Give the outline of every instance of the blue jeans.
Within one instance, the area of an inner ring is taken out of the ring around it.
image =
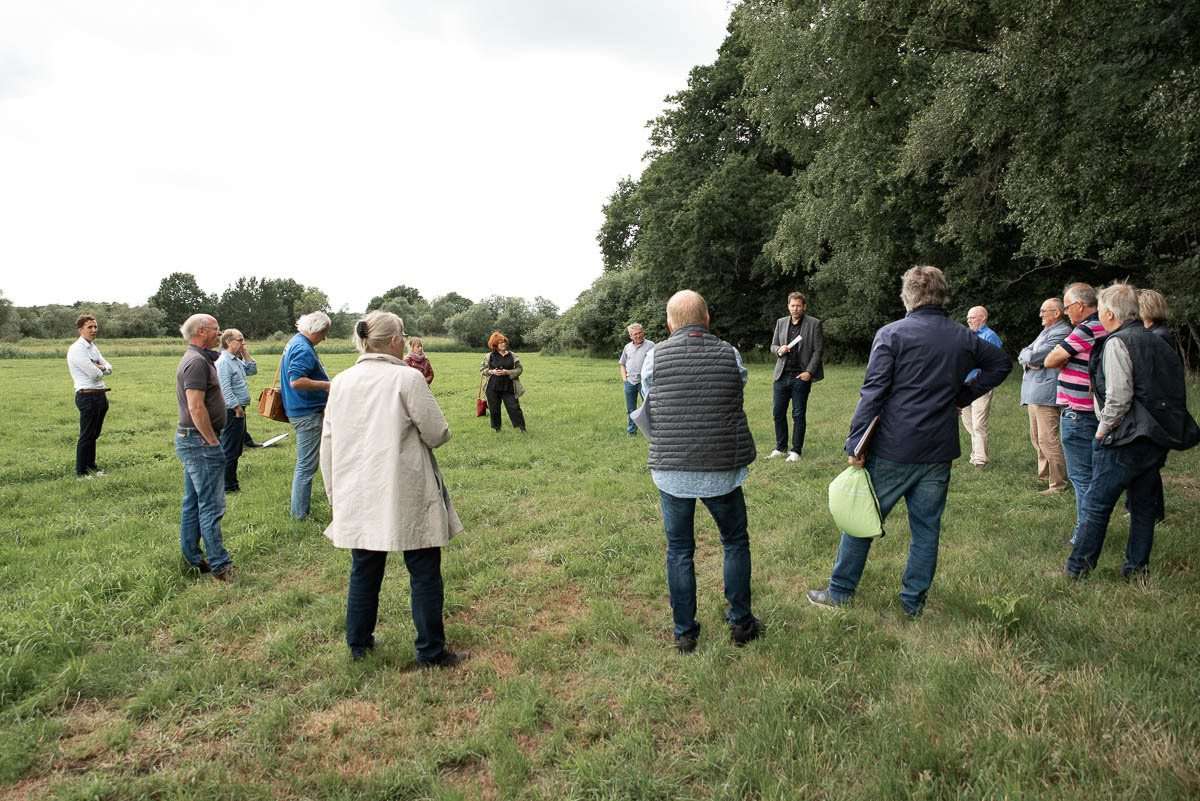
[[[634,422],[628,416],[637,409],[639,396],[641,396],[641,382],[631,383],[626,380],[623,384],[625,401],[627,411],[627,434],[635,434],[637,429]]]
[[[936,570],[941,517],[945,507],[951,471],[951,463],[907,464],[879,458],[868,458],[866,466],[879,502],[881,515],[885,518],[902,496],[906,502],[911,538],[900,598],[904,610],[911,615],[917,615],[922,609]],[[834,601],[845,602],[854,594],[865,566],[872,539],[851,537],[843,532],[829,584],[829,591]]]
[[[309,513],[313,478],[319,466],[319,452],[323,421],[323,411],[307,416],[290,418],[296,435],[296,463],[291,490],[290,507],[290,515],[296,519],[305,519]]]
[[[773,414],[775,429],[775,450],[802,453],[806,431],[806,410],[812,383],[796,377],[796,373],[786,372],[773,382]],[[788,433],[787,412],[790,401],[793,428],[791,448],[788,447]]]
[[[225,491],[236,491],[240,489],[237,473],[238,461],[243,452],[246,429],[246,418],[237,416],[232,408],[227,410],[226,424],[220,435],[221,447],[226,460],[225,477]]]
[[[444,589],[440,568],[441,549],[435,547],[402,552],[410,576],[411,612],[416,633],[415,643],[418,662],[436,661],[446,649],[443,618]],[[346,630],[347,644],[352,649],[369,649],[374,647],[374,631],[376,627],[380,592],[388,553],[353,548],[347,603]]]
[[[694,566],[694,519],[696,499],[676,497],[660,490],[660,501],[667,541],[666,566],[675,637],[698,636],[701,626],[696,620],[696,586]],[[700,499],[717,524],[724,550],[724,593],[729,606],[725,617],[730,625],[747,625],[754,619],[751,610],[751,565],[746,508],[742,489],[738,487],[726,495]]]
[[[1076,520],[1071,539],[1075,543],[1084,515],[1084,506],[1087,492],[1092,479],[1093,444],[1098,426],[1098,420],[1094,414],[1064,408],[1060,417],[1060,434],[1068,477],[1074,488],[1076,504]]]
[[[1073,576],[1080,576],[1095,568],[1104,543],[1111,513],[1123,491],[1127,493],[1130,510],[1129,538],[1121,574],[1126,576],[1144,570],[1148,567],[1161,489],[1160,469],[1166,461],[1167,451],[1146,438],[1141,438],[1124,446],[1097,446],[1092,455],[1093,472],[1083,509],[1083,518],[1077,529],[1078,537],[1067,562],[1066,571]]]
[[[199,567],[202,558],[206,558],[213,573],[221,573],[232,561],[223,544],[220,522],[225,511],[224,483],[225,457],[221,447],[207,445],[199,433],[193,429],[180,429],[175,435],[175,451],[184,468],[184,482],[180,529],[180,540],[183,557],[192,566]],[[202,540],[204,544],[204,554],[198,547]]]

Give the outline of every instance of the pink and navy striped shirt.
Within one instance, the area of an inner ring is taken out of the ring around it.
[[[1100,322],[1097,314],[1093,314],[1076,326],[1061,344],[1069,357],[1067,364],[1062,368],[1058,379],[1056,404],[1077,411],[1094,413],[1089,373],[1089,362],[1097,341],[1103,338],[1107,333]]]

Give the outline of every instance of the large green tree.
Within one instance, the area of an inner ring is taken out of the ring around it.
[[[164,315],[165,329],[164,333],[173,334],[190,315],[198,313],[215,313],[217,308],[217,298],[201,290],[193,273],[175,272],[163,278],[160,282],[157,292],[148,299],[149,304],[161,310]]]

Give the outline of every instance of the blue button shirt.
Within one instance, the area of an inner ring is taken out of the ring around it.
[[[976,332],[976,336],[1002,350],[1002,340],[993,329],[992,329],[985,324]],[[976,380],[980,373],[979,369],[973,369],[967,376],[965,382],[971,382]]]
[[[250,402],[250,393],[246,380],[246,376],[256,374],[257,370],[256,362],[252,360],[244,361],[227,350],[223,350],[217,360],[216,365],[222,393],[226,407],[231,409],[238,406],[248,406]]]
[[[315,348],[309,340],[298,332],[288,343],[281,357],[281,393],[286,413],[291,418],[299,418],[323,412],[328,399],[328,392],[323,390],[297,390],[291,386],[291,382],[299,378],[328,381],[328,376],[317,355]]]

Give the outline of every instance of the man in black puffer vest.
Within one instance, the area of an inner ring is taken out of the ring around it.
[[[737,349],[708,332],[709,316],[705,300],[695,291],[683,290],[672,296],[667,305],[667,326],[671,335],[648,354],[642,366],[642,388],[646,394],[643,414],[648,420],[650,444],[648,464],[659,492],[667,543],[666,566],[677,650],[686,654],[696,649],[700,628],[696,615],[694,516],[696,499],[700,499],[716,522],[724,549],[724,586],[729,607],[726,613],[733,643],[739,647],[761,635],[762,627],[751,611],[751,563],[745,502],[741,487],[757,454],[743,408],[743,388],[747,375]]]
[[[1186,408],[1186,388],[1183,364],[1165,340],[1144,328],[1140,319],[1136,289],[1120,282],[1100,291],[1098,300],[1099,320],[1109,334],[1088,364],[1099,422],[1095,438],[1092,479],[1085,497],[1077,539],[1066,566],[1067,575],[1077,579],[1095,568],[1102,549],[1112,509],[1123,491],[1127,494],[1130,512],[1129,540],[1120,574],[1127,578],[1147,571],[1156,519],[1160,515],[1161,470],[1169,450],[1192,448],[1200,438],[1200,430]]]

